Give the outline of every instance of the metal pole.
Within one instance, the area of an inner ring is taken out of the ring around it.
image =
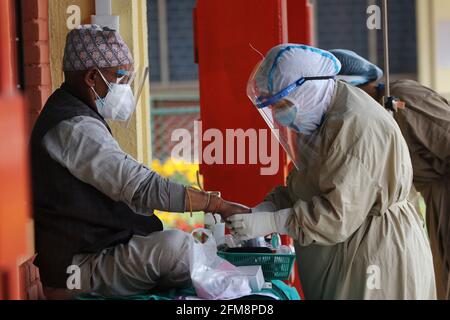
[[[378,51],[378,47],[377,43],[378,39],[378,30],[374,29],[376,30],[368,30],[368,39],[367,43],[369,54],[369,59],[373,64],[378,65],[379,64]],[[367,0],[367,5],[370,6],[377,5],[377,0]]]
[[[390,91],[390,67],[389,46],[389,32],[388,25],[389,27],[388,16],[388,0],[383,0],[383,28],[384,50],[385,73],[386,84],[385,82],[386,93],[385,96],[389,97],[391,96]]]
[[[170,66],[169,55],[168,32],[167,0],[157,0],[158,10],[158,17],[159,39],[159,44],[160,64],[161,80],[161,84],[168,85],[170,81]]]

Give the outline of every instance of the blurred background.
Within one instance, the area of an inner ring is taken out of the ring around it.
[[[63,74],[61,64],[67,32],[78,25],[101,21],[117,26],[122,36],[132,50],[138,69],[150,65],[150,82],[146,86],[138,107],[128,128],[112,124],[113,134],[125,151],[163,176],[185,184],[200,187],[204,181],[196,175],[200,165],[170,158],[173,143],[170,137],[174,129],[184,128],[190,132],[193,140],[199,138],[194,130],[194,121],[208,114],[211,106],[200,105],[200,92],[209,99],[211,95],[206,88],[199,85],[198,50],[194,36],[193,8],[198,4],[196,0],[1,0],[0,5],[1,36],[0,63],[0,155],[0,285],[5,285],[8,273],[3,261],[15,261],[17,251],[22,253],[26,261],[33,253],[32,219],[28,200],[29,192],[27,153],[28,138],[34,123],[50,94],[63,83]],[[450,0],[390,0],[389,5],[391,69],[393,79],[407,78],[417,80],[450,99]],[[382,4],[377,0],[260,0],[269,6],[276,2],[292,4],[295,9],[300,2],[311,14],[311,26],[306,32],[311,44],[324,49],[344,48],[352,50],[383,67],[382,31],[367,29],[368,6]],[[188,231],[203,224],[202,214],[172,214],[157,212],[167,227]],[[243,201],[228,172],[220,168],[216,177],[219,185],[228,178],[229,194],[235,195],[237,201]],[[250,199],[258,200],[251,190],[263,194],[266,186],[284,182],[281,173],[275,180],[259,183],[260,191],[243,187]],[[289,32],[303,34],[305,22],[289,20]],[[242,89],[242,95],[233,98],[245,100],[245,86],[223,83],[229,90]],[[216,48],[230,54],[218,45],[222,40],[219,36],[208,35]],[[251,124],[252,115],[248,115],[245,124],[257,128],[263,125],[260,119]],[[221,28],[239,34],[224,18]],[[240,5],[247,0],[228,0],[236,3],[235,13],[240,13]],[[252,36],[262,43],[265,36],[256,33]],[[232,61],[239,60],[240,52],[233,52]],[[249,168],[233,171],[238,177]],[[264,14],[264,8],[255,8],[259,13]],[[214,117],[221,118],[222,109]]]

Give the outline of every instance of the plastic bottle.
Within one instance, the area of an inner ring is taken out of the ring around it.
[[[214,215],[210,213],[206,214],[205,213],[204,222],[205,228],[211,231],[216,241],[218,247],[219,246],[225,243],[225,223],[221,223],[221,216],[217,214]]]

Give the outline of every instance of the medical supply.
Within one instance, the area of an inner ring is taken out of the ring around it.
[[[259,237],[257,238],[248,240],[243,242],[242,246],[245,247],[267,247],[267,244],[264,237]]]
[[[281,244],[281,238],[279,234],[275,233],[276,234],[272,234],[271,245],[274,251],[278,250]]]
[[[225,235],[225,245],[229,248],[236,248],[241,246],[241,244],[239,240],[235,239],[232,235],[228,234],[229,235]]]
[[[211,231],[215,239],[218,246],[222,245],[226,243],[225,234],[225,223],[223,223],[222,224],[220,215],[208,213],[209,214],[205,214],[204,221],[205,228]]]
[[[257,292],[261,291],[262,288],[265,282],[265,281],[261,266],[240,266],[242,267],[238,267],[238,270],[244,274],[248,278],[252,292]]]
[[[288,280],[290,276],[296,258],[295,254],[286,254],[264,253],[232,253],[220,251],[219,250],[218,255],[236,266],[261,266],[262,268],[263,274],[266,281],[277,280]]]

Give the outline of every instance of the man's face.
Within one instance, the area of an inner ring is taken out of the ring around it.
[[[103,98],[107,95],[109,89],[107,83],[103,80],[103,76],[109,84],[128,84],[133,79],[132,75],[134,72],[134,66],[130,64],[126,65],[117,67],[100,69],[101,70],[94,70],[95,74],[95,89],[99,96]]]

